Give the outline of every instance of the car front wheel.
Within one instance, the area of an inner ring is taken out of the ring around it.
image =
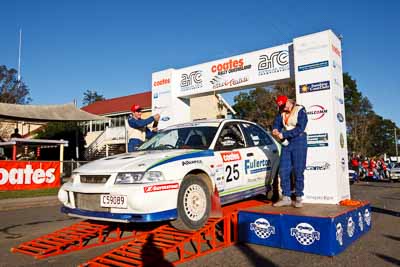
[[[196,230],[202,227],[207,221],[209,217],[210,213],[211,200],[210,199],[210,191],[204,180],[200,177],[196,175],[189,175],[184,178],[181,184],[178,196],[178,201],[177,205],[178,213],[178,217],[176,220],[171,222],[171,225],[177,229],[181,230],[192,231]]]

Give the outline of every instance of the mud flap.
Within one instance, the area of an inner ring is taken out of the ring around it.
[[[218,190],[215,186],[213,195],[211,197],[211,207],[210,218],[218,218],[222,217],[222,212],[221,203]]]

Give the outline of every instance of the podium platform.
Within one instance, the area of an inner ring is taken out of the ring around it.
[[[284,207],[273,207],[268,204],[260,206],[247,208],[240,210],[238,214],[239,234],[239,241],[244,242],[311,253],[328,256],[333,256],[338,254],[345,250],[348,246],[370,230],[371,226],[371,210],[369,202],[363,202],[357,206],[346,206],[322,204],[304,204],[304,208]]]

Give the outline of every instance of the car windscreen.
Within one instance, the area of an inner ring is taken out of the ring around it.
[[[137,150],[150,150],[173,149],[208,149],[212,142],[217,131],[218,127],[206,126],[202,127],[198,126],[196,127],[189,127],[168,129],[161,131],[152,138],[146,142],[141,145]]]

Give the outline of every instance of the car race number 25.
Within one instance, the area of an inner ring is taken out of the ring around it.
[[[237,180],[239,180],[240,176],[239,167],[239,163],[238,163],[241,159],[241,157],[240,152],[236,151],[232,151],[234,152],[222,152],[221,155],[223,161],[225,166],[226,183],[227,182],[231,182]]]

